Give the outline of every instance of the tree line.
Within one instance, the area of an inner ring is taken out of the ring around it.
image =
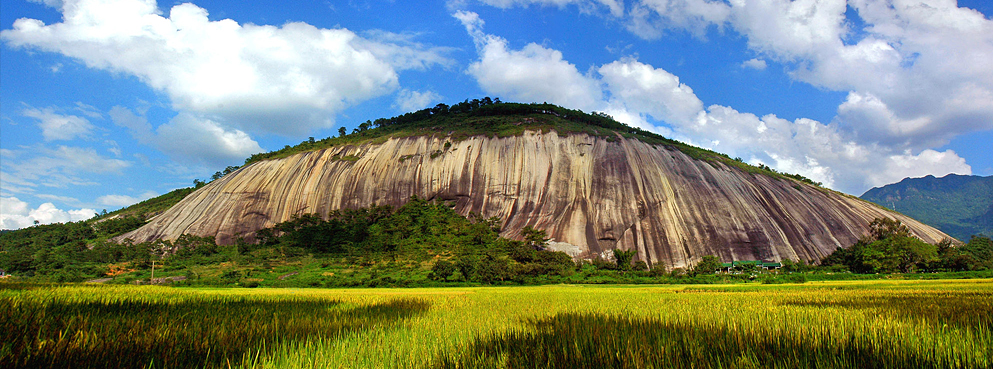
[[[62,282],[148,271],[157,260],[196,279],[223,265],[242,265],[202,283],[231,284],[253,279],[247,269],[261,273],[275,264],[308,257],[342,269],[373,268],[377,265],[405,265],[407,275],[377,278],[336,276],[313,285],[348,286],[402,285],[432,283],[532,284],[537,283],[708,283],[752,280],[798,282],[806,279],[787,276],[848,272],[859,274],[941,272],[993,270],[993,241],[985,237],[974,237],[962,246],[946,241],[931,245],[911,235],[909,229],[898,221],[882,217],[871,222],[868,234],[851,247],[839,249],[818,262],[783,260],[779,271],[765,271],[748,264],[737,265],[728,274],[717,257],[709,254],[691,268],[670,268],[658,262],[650,267],[631,250],[613,250],[610,258],[574,261],[569,255],[549,249],[545,231],[528,227],[521,230],[522,241],[500,237],[501,219],[470,214],[467,218],[455,212],[449,203],[413,197],[400,208],[381,206],[336,210],[326,215],[303,214],[226,245],[218,245],[212,237],[182,236],[177,239],[135,243],[129,240],[117,243],[108,240],[146,224],[144,216],[118,216],[97,221],[42,225],[0,234],[0,269],[15,275]]]

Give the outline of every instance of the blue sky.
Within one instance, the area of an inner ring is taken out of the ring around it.
[[[459,0],[428,2],[360,0],[344,1],[195,1],[190,3],[141,0],[0,0],[0,228],[17,228],[32,224],[83,219],[102,209],[113,210],[190,184],[256,153],[335,134],[336,129],[433,105],[489,96],[519,102],[549,102],[576,109],[606,112],[626,123],[787,172],[798,173],[855,196],[872,187],[929,174],[993,174],[993,6],[982,0],[794,0]]]

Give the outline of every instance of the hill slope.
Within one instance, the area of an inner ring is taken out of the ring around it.
[[[936,178],[930,175],[922,178],[906,178],[897,183],[871,189],[861,196],[861,198],[887,207],[905,214],[937,228],[960,240],[966,241],[973,235],[982,234],[993,235],[993,176],[984,177],[950,174],[944,177]]]
[[[543,115],[502,115],[499,128],[517,127],[505,136],[472,132],[472,126],[423,126],[421,131],[392,129],[403,134],[378,135],[362,141],[358,132],[320,148],[321,142],[310,143],[312,151],[284,149],[282,154],[249,160],[250,164],[194,192],[143,227],[121,237],[141,241],[159,238],[174,239],[184,234],[217,236],[218,242],[231,242],[238,237],[251,238],[255,231],[306,213],[327,214],[334,209],[364,207],[374,204],[399,206],[415,195],[423,198],[451,200],[459,214],[474,212],[503,219],[503,236],[516,237],[527,224],[547,231],[556,248],[582,258],[596,257],[616,248],[637,250],[637,259],[678,268],[693,264],[704,255],[713,254],[724,260],[789,259],[817,260],[839,247],[847,247],[866,231],[868,223],[876,217],[895,217],[907,223],[923,240],[934,243],[947,235],[900,214],[893,213],[866,202],[731,160],[718,154],[630,131],[605,130],[593,125],[545,125],[535,119],[561,119],[561,114],[550,113]]]

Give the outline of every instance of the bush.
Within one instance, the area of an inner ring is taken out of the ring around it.
[[[456,265],[446,260],[438,260],[432,268],[430,278],[434,280],[440,280],[444,281],[454,274],[458,269]]]

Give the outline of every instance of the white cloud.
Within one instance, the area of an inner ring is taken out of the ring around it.
[[[418,91],[403,89],[398,94],[394,106],[404,112],[410,112],[422,109],[433,105],[432,103],[439,101],[442,97],[433,91]]]
[[[102,112],[94,106],[90,105],[80,102],[76,102],[73,108],[74,110],[78,111],[84,115],[88,117],[98,119],[103,117]]]
[[[751,162],[768,164],[780,170],[797,172],[847,192],[857,193],[873,185],[912,176],[971,173],[971,167],[953,151],[934,151],[953,137],[975,131],[993,129],[993,22],[982,14],[947,0],[800,0],[730,1],[686,0],[639,0],[628,6],[625,22],[630,31],[646,39],[658,38],[666,30],[686,30],[701,37],[712,27],[735,30],[746,38],[750,49],[759,53],[759,57],[742,63],[743,67],[761,69],[769,59],[783,64],[794,79],[827,89],[849,92],[847,100],[838,107],[838,115],[827,124],[807,119],[787,121],[772,115],[759,117],[719,105],[711,106],[686,123],[694,108],[695,95],[668,72],[622,59],[599,68],[610,98],[606,106],[613,116],[636,125],[649,125],[643,114],[673,124],[674,135],[721,151],[750,158]],[[460,17],[474,39],[509,54],[504,40],[481,33],[482,22],[473,12]],[[474,75],[478,78],[489,77],[483,89],[499,91],[501,75]],[[865,29],[854,29],[855,20],[845,18],[850,5],[865,24]],[[556,96],[550,92],[540,92],[523,100],[540,101]],[[546,66],[569,63],[560,59],[545,61]],[[515,81],[510,78],[502,78],[504,85]],[[507,0],[506,6],[522,4]],[[596,92],[583,92],[589,96],[598,96]]]
[[[115,125],[127,128],[134,138],[141,143],[146,144],[151,144],[154,140],[154,133],[151,125],[144,116],[137,115],[129,109],[119,106],[113,106],[109,112],[109,115]]]
[[[118,145],[116,141],[112,140],[105,140],[104,142],[108,145],[107,150],[119,158],[122,154],[122,152],[119,145]]]
[[[730,15],[726,20],[730,21],[739,32],[748,36],[749,46],[753,49],[788,59],[813,55],[825,48],[833,48],[841,44],[841,35],[846,31],[845,22],[846,0],[807,0],[793,1],[775,0],[754,2],[750,1],[735,0],[730,2]]]
[[[479,0],[485,4],[504,9],[515,7],[527,7],[531,5],[546,6],[556,6],[560,8],[564,8],[568,5],[577,5],[582,12],[590,12],[601,6],[607,8],[613,16],[622,16],[624,12],[624,6],[623,1],[615,0]]]
[[[866,182],[867,187],[877,187],[896,182],[896,180],[911,177],[922,177],[928,174],[941,177],[951,173],[964,174],[971,174],[971,167],[951,149],[943,152],[927,149],[914,156],[909,151],[902,154],[891,155],[887,158],[887,165],[883,167],[881,172],[869,172]]]
[[[240,130],[226,128],[211,120],[198,117],[188,114],[181,114],[157,129],[156,145],[164,152],[184,162],[205,164],[212,167],[219,167],[241,162],[250,155],[265,151],[248,134]]]
[[[28,203],[22,201],[14,197],[2,197],[0,200],[0,229],[18,229],[28,227],[34,225],[36,221],[40,224],[63,223],[85,220],[91,218],[96,214],[96,210],[90,209],[60,210],[51,203],[43,203],[37,208],[31,209]]]
[[[65,140],[70,140],[80,137],[87,137],[94,127],[86,118],[73,115],[64,115],[56,113],[53,108],[49,107],[44,109],[30,108],[23,111],[22,115],[39,120],[38,126],[41,128],[44,141]]]
[[[154,0],[66,0],[62,8],[63,22],[49,25],[34,19],[21,18],[14,22],[13,29],[3,31],[0,35],[11,47],[30,47],[58,53],[80,60],[89,67],[134,75],[153,88],[167,94],[176,110],[218,117],[226,124],[245,130],[295,134],[333,126],[332,116],[351,104],[389,93],[398,87],[398,71],[410,68],[423,68],[446,60],[437,50],[365,39],[346,29],[320,29],[304,23],[288,23],[280,27],[237,23],[230,19],[209,21],[206,10],[189,3],[176,5],[164,16]]]
[[[425,70],[434,65],[451,66],[455,61],[444,56],[456,48],[432,46],[415,41],[420,34],[410,33],[395,33],[379,30],[364,31],[365,38],[357,38],[355,44],[357,48],[367,50],[374,54],[378,59],[386,61],[391,65],[401,70],[411,69],[416,70]]]
[[[942,175],[950,173],[971,174],[971,167],[951,150],[943,152],[924,150],[914,154],[911,150],[897,151],[883,145],[858,143],[837,125],[827,124],[804,118],[790,121],[771,115],[760,117],[747,113],[742,113],[725,106],[711,105],[706,114],[701,114],[693,125],[678,127],[677,131],[704,142],[709,140],[718,142],[707,146],[730,155],[748,158],[750,163],[764,163],[778,170],[790,173],[798,173],[833,188],[857,195],[871,187],[898,181],[908,176],[917,177],[929,174]]]
[[[78,199],[72,197],[55,195],[49,194],[37,194],[36,197],[48,200],[56,201],[68,204],[73,204],[80,203]]]
[[[137,197],[116,194],[106,195],[100,197],[96,200],[99,204],[110,207],[125,207],[157,196],[156,192],[148,191]]]
[[[556,51],[531,44],[520,50],[508,50],[504,39],[481,32],[482,21],[475,13],[456,13],[478,45],[481,60],[470,66],[470,71],[487,93],[494,93],[525,101],[547,101],[572,107],[582,100],[581,108],[603,110],[620,121],[735,156],[740,156],[755,164],[763,163],[781,171],[800,174],[833,188],[856,194],[878,184],[895,182],[907,176],[942,175],[949,173],[970,174],[972,168],[952,151],[912,150],[871,140],[836,123],[827,124],[804,118],[789,121],[770,114],[762,117],[717,104],[706,107],[689,86],[680,82],[678,76],[629,57],[599,67],[595,76],[582,75]],[[843,111],[848,115],[859,113],[876,114],[884,121],[893,121],[893,113],[871,96],[852,94]],[[672,128],[652,126],[645,116],[666,122]],[[525,65],[525,69],[516,73],[504,72],[513,68],[507,65]],[[893,129],[915,129],[910,122],[902,122]],[[584,99],[563,97],[562,90]],[[542,76],[558,76],[558,78],[542,80]],[[515,89],[529,89],[527,93],[520,93]],[[537,47],[540,52],[528,50]],[[550,89],[541,86],[556,86]]]
[[[63,2],[62,0],[29,0],[27,1],[46,5],[47,6],[54,8],[59,8],[62,6]]]
[[[28,208],[28,204],[13,197],[7,198],[0,198],[0,214],[20,214],[27,215],[29,210]]]
[[[4,170],[0,178],[0,186],[3,190],[18,193],[33,193],[36,187],[41,186],[63,188],[73,185],[82,186],[97,185],[97,182],[79,177],[82,174],[106,174],[121,173],[123,169],[130,167],[131,162],[118,159],[111,159],[98,154],[94,148],[59,146],[53,149],[45,148],[37,148],[26,150],[15,159],[4,160]]]
[[[698,0],[643,0],[634,2],[629,9],[627,27],[629,31],[645,39],[655,39],[660,37],[666,30],[681,29],[690,31],[701,38],[711,25],[721,26],[730,16],[730,7],[722,1]]]
[[[548,102],[575,109],[592,110],[602,107],[602,93],[596,80],[579,72],[576,66],[564,60],[561,52],[532,43],[519,50],[510,50],[505,39],[491,35],[484,34],[481,29],[483,23],[475,13],[459,12],[454,15],[463,23],[477,45],[480,59],[469,66],[468,73],[475,78],[483,90],[510,100]]]
[[[742,68],[748,68],[758,70],[763,70],[767,68],[767,64],[765,60],[756,58],[752,58],[742,63]]]
[[[72,172],[85,171],[83,172],[102,173],[119,172],[123,169],[129,167],[132,163],[122,160],[105,158],[97,153],[94,149],[77,147],[59,146],[57,149],[48,151],[50,157],[37,160],[32,162],[42,164],[42,166],[63,168]]]
[[[897,116],[884,102],[874,95],[855,92],[850,92],[845,101],[839,106],[836,120],[847,122],[859,122],[863,124],[852,129],[868,141],[876,141],[897,146],[907,137],[919,134],[921,130],[932,130],[936,128],[928,117],[922,117],[912,120],[904,120]],[[940,141],[931,144],[940,145]]]
[[[942,145],[954,137],[976,131],[993,129],[993,21],[976,11],[960,7],[952,0],[800,0],[732,1],[680,0],[639,0],[632,5],[627,15],[628,29],[646,39],[657,38],[664,29],[681,29],[699,33],[711,26],[732,28],[746,37],[749,47],[766,58],[785,63],[793,78],[816,86],[850,93],[835,122],[858,133],[858,139],[865,144],[880,143],[894,150],[911,149],[918,151]],[[845,18],[849,7],[854,9],[859,20]],[[746,67],[761,66],[760,60],[745,62]],[[853,28],[860,21],[865,24],[864,30]]]
[[[656,119],[670,123],[686,124],[692,121],[703,109],[703,104],[690,87],[679,82],[678,77],[662,69],[657,69],[633,59],[623,59],[600,67],[598,71],[606,83],[612,97],[632,110],[649,114]]]
[[[246,132],[236,129],[227,128],[215,121],[187,113],[181,113],[169,122],[160,126],[154,130],[145,117],[137,115],[127,108],[116,106],[110,110],[109,114],[116,125],[127,128],[135,139],[141,143],[155,147],[171,157],[184,163],[220,167],[241,161],[253,154],[264,151]]]

